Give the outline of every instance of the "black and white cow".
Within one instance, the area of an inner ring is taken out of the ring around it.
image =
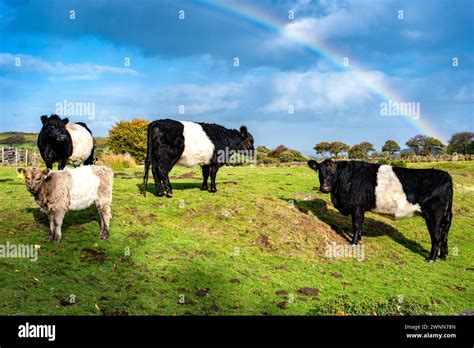
[[[453,188],[451,176],[447,172],[434,169],[409,169],[369,163],[358,161],[338,161],[326,160],[320,163],[310,160],[308,163],[309,167],[319,172],[320,192],[331,194],[331,200],[335,207],[344,215],[351,215],[354,235],[351,243],[355,246],[361,238],[361,231],[365,212],[368,211],[395,216],[395,218],[409,217],[416,213],[421,215],[425,220],[431,237],[432,247],[427,261],[434,262],[440,249],[440,258],[444,259],[448,253],[448,233],[452,218],[452,210]]]
[[[254,139],[245,126],[240,127],[240,131],[233,129],[228,129],[216,124],[200,123],[164,119],[151,122],[148,126],[147,137],[147,155],[145,164],[144,187],[143,191],[145,195],[150,164],[152,167],[152,171],[158,196],[164,196],[163,183],[167,197],[172,197],[172,189],[169,179],[168,174],[176,163],[186,166],[200,165],[202,169],[203,179],[201,190],[208,190],[208,177],[211,176],[210,192],[217,192],[215,181],[217,173],[220,167],[228,162],[229,157],[221,155],[239,151],[254,151]]]
[[[42,125],[43,125],[38,137],[37,144],[41,155],[48,169],[52,169],[53,163],[58,162],[58,170],[64,169],[68,161],[72,163],[75,167],[82,164],[87,165],[93,164],[94,160],[94,148],[92,134],[86,124],[81,122],[73,123],[66,118],[62,119],[58,116],[54,114],[49,117],[45,115],[41,116]]]

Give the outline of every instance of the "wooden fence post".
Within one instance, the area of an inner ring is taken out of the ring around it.
[[[25,149],[25,166],[28,166],[28,149]]]
[[[2,164],[5,165],[4,154],[4,146],[2,146],[1,150],[2,149],[1,157],[2,159]]]

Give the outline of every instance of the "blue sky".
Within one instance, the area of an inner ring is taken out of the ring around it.
[[[55,113],[58,102],[94,103],[95,115],[68,114],[71,121],[86,121],[96,136],[104,136],[117,120],[169,118],[217,123],[234,128],[246,124],[259,144],[271,147],[283,144],[312,155],[315,142],[340,140],[352,144],[367,140],[380,147],[386,139],[395,139],[402,145],[409,137],[421,133],[439,137],[445,142],[453,132],[474,130],[474,1],[411,0],[401,1],[331,0],[309,1],[149,1],[68,1],[0,1],[0,131],[13,130],[31,132],[40,130],[39,115]],[[405,115],[389,117],[380,114],[380,105],[390,99],[419,104],[421,111],[420,119]],[[349,59],[349,66],[342,66],[344,57]],[[184,114],[179,113],[180,104],[185,106]],[[182,9],[185,19],[178,18]],[[236,56],[240,65],[234,66]],[[453,66],[455,56],[459,65]]]

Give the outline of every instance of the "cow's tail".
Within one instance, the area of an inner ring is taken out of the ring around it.
[[[143,183],[142,192],[144,196],[146,196],[148,179],[150,164],[151,166],[151,157],[153,145],[152,138],[152,124],[151,122],[148,126],[147,133],[147,153],[146,158],[144,164],[144,172]]]
[[[451,177],[449,177],[448,196],[448,202],[447,207],[441,221],[440,228],[442,244],[441,243],[442,250],[443,248],[446,256],[448,253],[448,245],[447,247],[448,233],[451,225],[452,219],[452,213],[453,191],[453,185]]]

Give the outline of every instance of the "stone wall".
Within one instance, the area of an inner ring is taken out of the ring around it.
[[[41,159],[40,153],[34,150],[16,147],[0,146],[0,165],[15,165],[36,166],[40,163]]]

